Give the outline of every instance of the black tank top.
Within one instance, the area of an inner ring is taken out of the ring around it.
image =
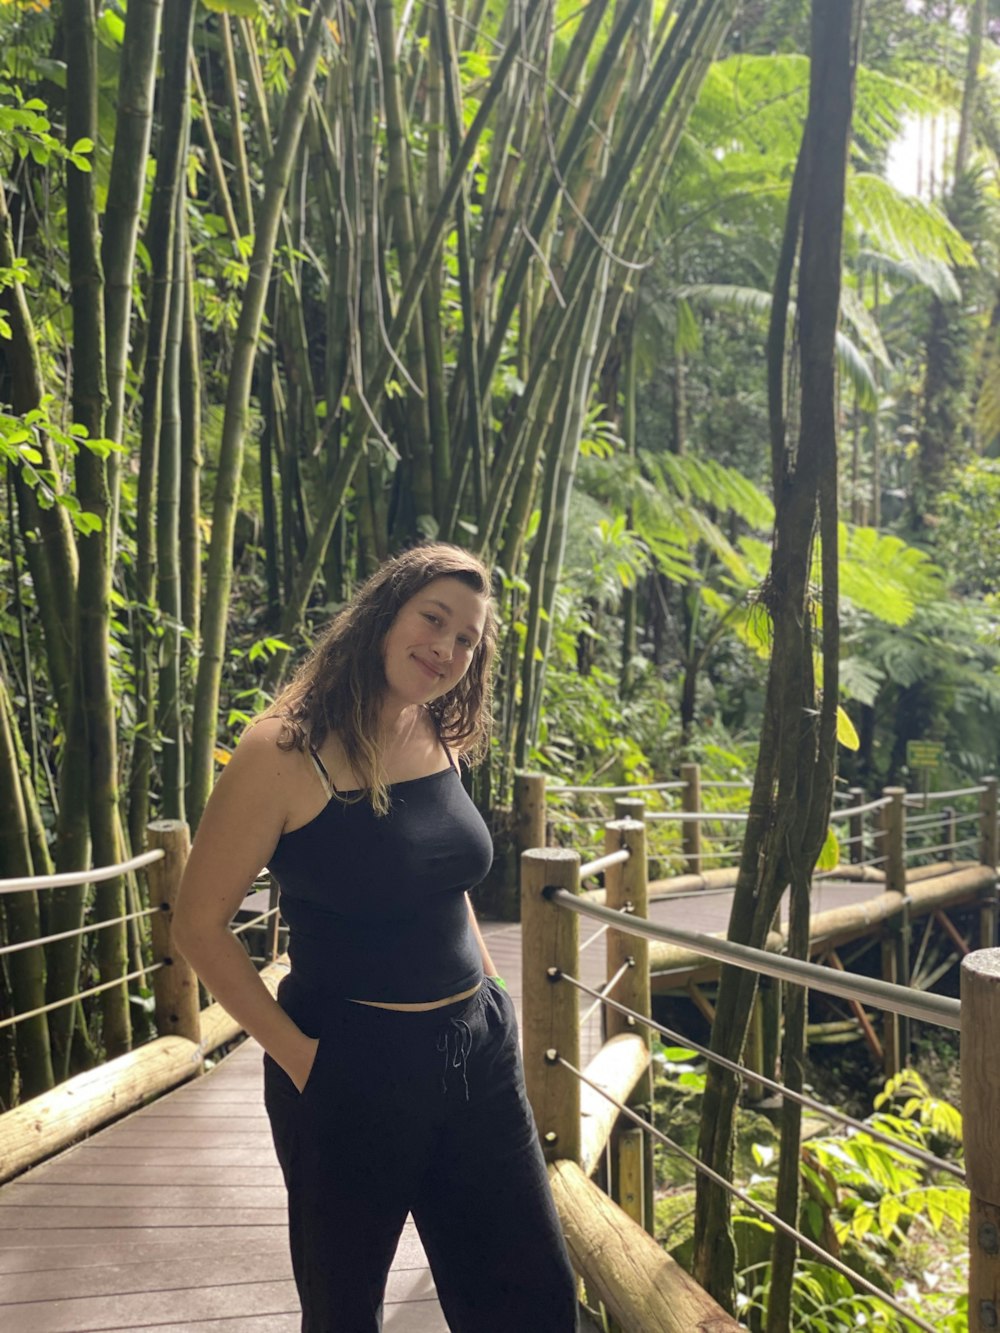
[[[390,813],[377,817],[368,799],[346,803],[334,796],[311,822],[281,836],[268,866],[281,888],[281,912],[289,927],[289,954],[293,974],[307,985],[342,998],[393,1003],[431,1002],[472,988],[483,976],[481,955],[469,918],[464,892],[484,878],[492,863],[492,842],[486,825],[464,788],[457,769],[450,767],[426,776],[389,785]]]

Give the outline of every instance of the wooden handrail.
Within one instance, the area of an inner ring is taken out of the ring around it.
[[[591,1181],[577,1162],[558,1160],[549,1166],[549,1177],[574,1269],[584,1277],[588,1291],[597,1295],[620,1326],[631,1333],[735,1333],[740,1327],[653,1238]]]

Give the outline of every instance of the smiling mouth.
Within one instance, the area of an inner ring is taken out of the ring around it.
[[[415,656],[414,659],[430,678],[437,680],[443,678],[443,673],[438,671],[425,662]]]

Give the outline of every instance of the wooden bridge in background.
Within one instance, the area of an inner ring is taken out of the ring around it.
[[[239,1040],[238,1029],[217,1005],[193,1014],[200,1041],[179,1034],[190,1019],[198,988],[162,962],[169,951],[169,906],[186,852],[186,831],[153,825],[149,901],[167,905],[156,920],[159,1039],[0,1116],[0,1226],[0,1326],[21,1333],[94,1333],[153,1328],[179,1333],[298,1329],[300,1316],[287,1250],[284,1191],[263,1106],[260,1047],[245,1040],[200,1078],[201,1056]],[[577,992],[547,982],[575,978],[595,995],[631,996],[636,1015],[649,1014],[650,990],[688,996],[711,1018],[707,988],[720,966],[693,939],[724,935],[732,896],[732,869],[707,870],[646,884],[645,825],[628,816],[647,814],[633,796],[620,798],[606,833],[606,855],[581,867],[579,854],[557,850],[530,853],[535,879],[521,889],[532,919],[525,925],[483,922],[484,935],[519,1010],[530,1094],[576,1266],[628,1333],[689,1333],[696,1305],[718,1331],[736,1327],[652,1241],[652,1142],[618,1115],[614,1105],[640,1105],[651,1097],[648,1033],[598,1001],[581,1020]],[[839,971],[837,949],[869,935],[880,942],[886,979],[903,980],[912,922],[958,909],[975,908],[975,931],[946,930],[957,957],[976,945],[996,942],[997,787],[995,781],[981,788],[979,861],[928,860],[941,847],[926,843],[928,864],[907,868],[904,794],[878,801],[883,852],[874,864],[846,866],[816,880],[813,899],[813,953]],[[423,1251],[409,1221],[390,1277],[385,1314],[386,1333],[442,1333],[446,1328]],[[622,931],[586,919],[577,933],[575,916],[538,897],[541,887],[569,883],[580,907],[633,906],[669,937],[644,943]],[[264,976],[273,990],[285,968],[278,954],[278,909],[274,892],[250,900],[248,925],[266,932]],[[883,1047],[891,1059],[905,1058],[905,1018],[888,1016]],[[627,1290],[642,1239],[646,1277],[663,1291]],[[586,1178],[595,1172],[614,1189],[624,1214]],[[1000,1202],[1000,1182],[973,1188],[979,1198]],[[581,890],[580,873],[605,878],[605,888]],[[767,947],[777,955],[784,944],[779,928]],[[629,1204],[621,1198],[631,1168],[635,1170]],[[853,1001],[862,1027],[867,1019],[861,999]],[[581,1219],[599,1215],[597,1236]],[[642,960],[629,974],[628,949]],[[583,1073],[566,1082],[574,1059]],[[590,946],[607,934],[608,952]],[[522,939],[530,955],[522,978]],[[987,1089],[1000,1110],[1000,1087]],[[760,1072],[751,1052],[747,1072]]]

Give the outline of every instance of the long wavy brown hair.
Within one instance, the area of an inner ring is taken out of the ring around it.
[[[491,669],[497,641],[497,624],[491,601],[491,574],[485,565],[463,549],[446,543],[429,543],[406,551],[383,564],[357,591],[349,603],[337,614],[296,674],[260,717],[279,717],[284,725],[278,744],[283,750],[320,748],[330,732],[335,733],[365,790],[340,798],[351,802],[368,798],[378,814],[389,813],[389,795],[382,764],[381,703],[386,688],[383,651],[385,637],[402,607],[432,581],[442,577],[454,577],[487,599],[485,625],[468,670],[454,688],[427,706],[443,742],[454,749],[470,764],[479,761],[488,746],[491,722]]]

